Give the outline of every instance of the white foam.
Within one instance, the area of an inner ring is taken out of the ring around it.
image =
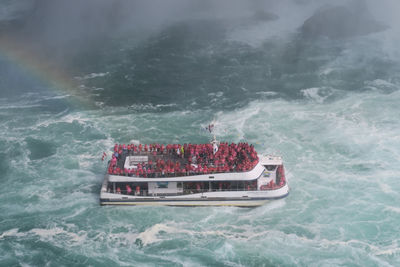
[[[17,109],[28,109],[33,108],[40,107],[43,105],[39,104],[13,104],[9,105],[5,104],[3,104],[0,106],[0,110]]]
[[[390,206],[389,207],[385,207],[385,210],[389,210],[395,212],[395,213],[399,213],[400,215],[400,207],[396,207]]]
[[[99,235],[95,238],[98,239],[101,241],[106,241],[116,243],[116,244],[126,246],[135,244],[138,237],[137,233],[131,232],[133,231],[127,231],[129,232],[116,233],[112,233],[104,235]]]
[[[326,75],[324,76],[328,75],[337,70],[337,68],[332,67],[328,66],[323,68],[319,71],[319,75],[323,75],[321,76]]]
[[[162,104],[157,104],[155,105],[151,103],[146,103],[148,104],[133,104],[128,108],[137,111],[147,112],[158,111],[163,109],[164,108],[168,108],[177,106],[177,104],[176,103]]]
[[[261,92],[256,92],[257,95],[268,96],[275,96],[279,94],[277,92],[269,91],[259,91]]]
[[[9,237],[18,237],[37,236],[41,239],[45,241],[54,240],[55,237],[60,236],[67,237],[67,239],[61,239],[64,241],[75,243],[82,243],[86,238],[86,233],[82,231],[77,233],[69,232],[59,227],[56,227],[47,229],[39,228],[35,228],[30,230],[26,232],[19,232],[18,228],[11,229],[2,233],[0,236],[0,240]]]
[[[79,166],[82,167],[86,169],[92,165],[95,160],[100,158],[101,157],[100,155],[101,151],[99,151],[99,155],[89,154],[81,154],[76,157],[79,159]]]
[[[238,241],[241,243],[246,242],[259,242],[259,240],[273,240],[274,243],[289,243],[296,247],[299,246],[306,246],[316,248],[323,248],[329,250],[333,248],[337,249],[341,247],[347,250],[371,251],[376,255],[390,255],[397,254],[400,250],[397,246],[379,247],[362,240],[353,239],[345,240],[332,240],[324,238],[311,238],[301,235],[290,233],[289,234],[275,229],[266,229],[265,226],[254,226],[253,223],[238,226],[231,222],[224,224],[219,224],[216,230],[209,231],[202,229],[197,230],[189,229],[185,229],[185,224],[157,224],[136,236],[143,242],[144,246],[172,238],[177,238],[176,234],[184,234],[189,235],[191,240],[194,236],[198,240],[211,236],[215,237],[219,236],[227,240]],[[225,242],[225,244],[214,252],[226,260],[234,257],[235,251],[231,243]],[[209,225],[202,222],[199,226],[202,227]],[[161,238],[159,234],[163,232],[167,234]],[[309,229],[316,229],[315,225]],[[226,230],[217,230],[221,228],[226,228]],[[300,228],[305,226],[299,223]]]
[[[78,80],[84,80],[91,79],[95,78],[102,77],[106,76],[110,74],[109,72],[104,72],[106,73],[92,73],[82,76],[75,76],[74,78]]]
[[[325,100],[333,94],[335,90],[331,88],[327,87],[314,87],[312,88],[302,89],[301,92],[306,98],[311,100],[317,103],[321,104],[325,102]]]
[[[392,83],[392,82],[381,79],[376,79],[372,81],[366,81],[365,84],[368,87],[374,90],[387,91],[391,92],[399,89],[399,85]]]
[[[156,107],[159,108],[170,107],[174,107],[178,105],[175,103],[171,103],[169,104],[157,104]]]
[[[388,255],[392,256],[393,255],[400,254],[400,249],[398,246],[397,248],[393,248],[382,250],[376,250],[375,255],[380,256],[384,255]]]
[[[137,238],[141,240],[143,245],[145,246],[162,240],[164,239],[158,238],[159,234],[163,232],[170,234],[185,234],[193,236],[223,236],[224,234],[223,232],[219,231],[202,231],[188,230],[184,229],[181,225],[177,225],[171,224],[170,225],[164,224],[156,224],[142,232],[138,235],[137,234]]]
[[[387,194],[393,194],[398,193],[394,191],[389,185],[384,183],[380,181],[378,181],[378,184],[382,191]]]
[[[142,242],[144,246],[159,241],[159,240],[157,237],[158,234],[162,231],[169,232],[169,233],[173,232],[173,229],[170,227],[166,225],[162,224],[155,224],[155,225],[147,229],[143,232],[138,235],[137,238],[139,238]]]
[[[20,237],[26,235],[23,233],[19,232],[19,229],[18,228],[14,228],[12,229],[11,229],[2,233],[0,236],[0,240],[5,238],[8,237]]]
[[[86,233],[83,231],[81,231],[77,233],[69,232],[59,227],[53,227],[55,228],[43,229],[41,228],[37,228],[31,229],[28,233],[38,236],[41,239],[46,241],[50,240],[54,240],[55,237],[60,236],[67,237],[67,240],[63,239],[61,240],[64,241],[75,243],[81,243],[85,241],[86,237]]]
[[[72,96],[68,94],[64,95],[62,95],[48,96],[43,97],[42,101],[43,100],[53,100],[64,99]]]
[[[221,247],[216,250],[215,249],[215,254],[217,255],[219,259],[222,259],[229,262],[224,263],[224,265],[231,266],[244,266],[241,264],[239,264],[231,261],[233,260],[230,260],[235,258],[235,249],[233,245],[228,242],[224,242],[224,243]]]
[[[35,228],[30,230],[29,232],[34,234],[42,238],[47,239],[48,239],[56,235],[63,234],[67,232],[61,228],[55,227],[56,228],[49,229],[45,229]]]
[[[41,127],[47,127],[50,125],[63,122],[68,123],[78,122],[82,124],[86,124],[86,123],[90,122],[90,118],[88,118],[82,113],[77,112],[75,113],[68,113],[67,115],[57,118],[51,117],[47,117],[43,120],[39,121],[35,124],[34,128],[37,129]]]
[[[219,92],[212,93],[208,93],[208,96],[213,97],[218,97],[216,98],[223,96],[224,93],[221,91],[217,91]]]
[[[224,113],[220,112],[216,114],[215,123],[216,126],[214,130],[218,136],[222,136],[229,132],[231,134],[234,127],[236,136],[235,140],[240,140],[244,138],[244,134],[245,126],[246,122],[251,118],[259,114],[260,108],[256,106],[250,105],[250,106],[234,112],[230,113]],[[237,116],[237,113],[240,113],[240,116]]]

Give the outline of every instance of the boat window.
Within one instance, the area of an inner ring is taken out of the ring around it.
[[[276,166],[277,165],[264,165],[264,166],[268,171],[272,171],[275,170]]]
[[[182,182],[177,182],[177,188],[182,188]]]

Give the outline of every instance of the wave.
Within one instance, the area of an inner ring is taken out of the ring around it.
[[[312,88],[309,88],[300,90],[304,97],[315,102],[319,104],[323,104],[326,100],[330,98],[334,95],[337,95],[340,91],[332,88],[326,87],[316,87]]]
[[[109,72],[105,72],[103,73],[92,73],[85,75],[81,77],[79,76],[77,76],[73,77],[78,80],[84,80],[91,79],[95,78],[102,77],[106,76],[110,74]]]

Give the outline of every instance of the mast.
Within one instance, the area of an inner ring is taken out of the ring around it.
[[[217,154],[216,153],[218,150],[220,142],[218,141],[217,140],[215,134],[213,136],[213,141],[212,139],[210,143],[213,145],[213,154]]]

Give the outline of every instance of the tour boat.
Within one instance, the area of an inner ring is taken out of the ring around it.
[[[100,191],[100,205],[157,205],[180,206],[233,206],[250,207],[259,206],[271,200],[283,198],[289,194],[289,188],[285,175],[282,157],[272,155],[258,156],[253,146],[246,143],[230,144],[216,141],[214,136],[214,140],[207,144],[162,144],[138,145],[134,144],[124,145],[116,144]]]

